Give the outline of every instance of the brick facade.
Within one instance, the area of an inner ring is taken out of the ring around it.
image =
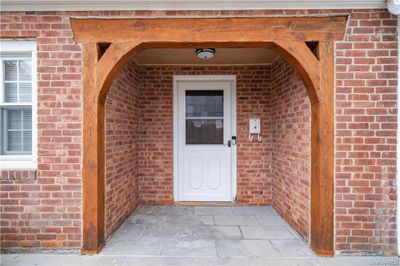
[[[19,13],[2,14],[1,19],[2,23],[1,38],[35,37],[37,42],[37,72],[38,104],[37,108],[38,132],[38,169],[35,180],[1,180],[1,246],[4,250],[8,248],[51,249],[76,249],[81,247],[82,203],[82,120],[82,52],[81,45],[73,43],[69,17],[50,13],[46,15],[27,15],[23,12]]]
[[[106,238],[110,235],[127,217],[136,207],[138,203],[138,140],[139,142],[138,129],[139,115],[138,111],[139,77],[135,64],[131,63],[124,66],[114,81],[107,96],[106,102],[105,133],[106,131],[105,152],[106,167],[105,172],[105,204]]]
[[[350,14],[345,40],[336,44],[336,88],[335,208],[336,253],[366,254],[375,253],[394,254],[396,249],[395,203],[396,199],[395,176],[396,172],[397,54],[396,18],[384,10],[364,10],[312,11],[302,10],[278,11],[152,11],[72,12],[3,12],[1,18],[1,38],[36,38],[38,49],[38,167],[35,177],[24,180],[1,180],[1,236],[2,248],[36,248],[77,249],[81,248],[82,212],[81,203],[82,132],[82,46],[73,42],[69,16],[122,16],[127,17],[142,16],[250,16],[287,15]],[[238,202],[270,203],[274,194],[263,187],[273,183],[268,163],[260,158],[260,164],[254,165],[243,162],[243,185],[251,187],[256,193],[238,190]],[[161,196],[153,196],[152,200],[170,201],[171,195],[166,194],[170,185],[155,179],[155,184],[165,187]],[[140,187],[141,180],[150,180],[151,176],[140,175],[140,162],[138,162],[139,197],[154,188]],[[157,167],[171,166],[173,162],[155,161]],[[260,91],[247,99],[243,98],[243,105],[252,104],[251,97],[258,97]],[[256,179],[248,179],[245,174],[254,171]],[[304,219],[294,218],[292,224],[299,223],[305,223]],[[120,218],[109,224],[110,232]],[[273,151],[277,144],[272,142],[267,145]],[[127,212],[120,210],[116,216],[123,217]],[[265,159],[268,149],[259,153]],[[171,110],[166,107],[165,116],[170,115]],[[112,190],[112,180],[107,188]],[[272,122],[268,126],[275,131]],[[113,216],[111,209],[107,217]],[[109,173],[117,170],[108,168]],[[244,148],[253,150],[250,145]],[[156,129],[160,135],[162,130]]]
[[[386,12],[375,11],[373,12],[363,12],[352,14],[348,23],[347,33],[344,41],[336,44],[336,150],[335,154],[336,176],[335,206],[336,222],[336,248],[338,253],[352,253],[360,251],[366,254],[393,254],[396,247],[396,148],[397,108],[396,104],[397,78],[397,41],[396,28],[397,20]]]
[[[311,117],[310,102],[304,85],[300,77],[292,67],[284,60],[280,58],[274,61],[272,68],[272,80],[273,84],[270,98],[271,98],[272,142],[272,178],[273,182],[272,189],[272,193],[273,205],[277,210],[305,239],[309,239],[310,201],[311,155]]]
[[[236,75],[237,81],[237,127],[238,139],[237,180],[238,187],[237,202],[245,204],[267,204],[271,202],[270,149],[269,125],[269,110],[267,94],[271,86],[270,77],[270,67],[256,66],[228,67],[142,67],[140,71],[141,82],[141,127],[140,131],[141,139],[139,147],[139,196],[141,201],[147,203],[172,203],[173,153],[172,141],[173,137],[173,75]],[[259,115],[262,120],[262,130],[264,139],[262,143],[248,143],[248,115]]]

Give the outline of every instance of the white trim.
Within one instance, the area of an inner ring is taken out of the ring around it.
[[[117,0],[113,1],[107,0],[88,0],[84,1],[72,0],[3,0],[1,4],[2,11],[86,11],[109,10],[254,10],[303,9],[355,9],[386,8],[385,0],[307,0],[283,0],[277,1],[255,0],[244,1],[240,0],[149,0],[145,1],[131,0]]]
[[[398,254],[400,257],[400,126],[399,128],[400,122],[400,111],[399,113],[400,102],[400,54],[398,54],[398,69],[397,73],[398,77],[397,90],[397,105],[398,111],[397,118],[397,169],[396,173],[397,181],[397,192],[396,190],[397,198],[397,206],[396,210],[397,216],[397,244]],[[397,30],[399,33],[400,27],[400,15],[398,18]],[[398,48],[400,51],[400,36],[398,33]]]
[[[8,53],[6,54],[13,53],[25,53],[23,54],[34,52],[36,55],[36,42],[31,40],[1,40],[0,43],[0,49],[1,53]]]
[[[33,169],[37,169],[37,165],[38,164],[33,161],[33,156],[31,155],[1,155],[0,158],[0,170],[12,170]]]
[[[227,81],[231,82],[231,106],[232,110],[231,115],[232,118],[231,123],[232,130],[231,132],[232,136],[237,136],[237,123],[236,88],[236,75],[174,75],[173,78],[173,194],[173,199],[175,202],[179,201],[178,195],[179,195],[178,173],[179,151],[178,146],[179,136],[175,133],[178,132],[178,125],[179,121],[178,116],[178,82],[187,81]],[[232,168],[231,175],[232,179],[231,186],[231,199],[234,203],[237,193],[237,145],[232,145]]]
[[[0,58],[8,57],[9,55],[14,56],[22,55],[22,57],[26,57],[27,53],[29,53],[32,65],[32,104],[31,102],[32,110],[32,155],[0,155],[0,170],[11,169],[13,170],[18,169],[37,169],[37,49],[36,42],[31,40],[0,40]],[[2,92],[3,81],[2,72],[3,74],[2,66],[0,66],[0,92]],[[0,106],[8,106],[11,104],[3,103],[5,104],[0,104]],[[2,100],[2,93],[0,93],[0,100]],[[27,105],[23,103],[17,105]]]

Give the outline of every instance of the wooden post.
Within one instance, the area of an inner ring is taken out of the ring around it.
[[[83,132],[83,192],[82,196],[83,200],[83,241],[82,254],[96,254],[103,246],[105,241],[104,236],[104,140],[104,104],[99,104],[99,95],[97,87],[97,70],[98,52],[96,43],[84,43],[84,81]]]
[[[320,81],[319,100],[317,103],[313,103],[311,108],[312,114],[312,130],[311,137],[312,141],[311,145],[312,155],[311,188],[311,237],[310,244],[313,250],[320,256],[334,256],[334,236],[333,232],[334,220],[333,215],[334,189],[334,55],[333,42],[320,42],[318,47],[319,61],[319,71]]]

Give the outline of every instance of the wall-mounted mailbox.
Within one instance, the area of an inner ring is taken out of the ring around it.
[[[261,132],[261,127],[260,118],[249,118],[249,133],[252,134],[260,134]]]
[[[257,139],[260,143],[262,138],[260,135],[261,133],[261,119],[258,117],[250,117],[249,120],[249,141],[253,141],[253,135],[256,134],[257,134]]]

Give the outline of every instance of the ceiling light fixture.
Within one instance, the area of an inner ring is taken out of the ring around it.
[[[210,58],[214,57],[215,49],[213,48],[198,48],[200,49],[196,49],[196,53],[199,58],[204,59],[212,59]]]

